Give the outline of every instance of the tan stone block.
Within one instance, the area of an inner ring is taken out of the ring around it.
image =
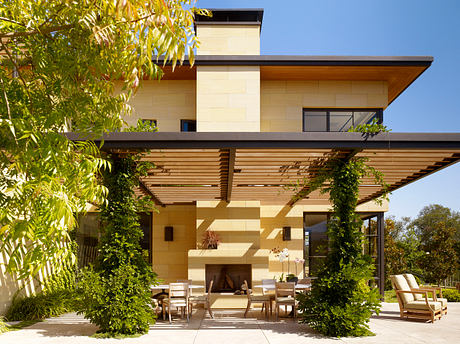
[[[228,94],[216,94],[211,97],[200,97],[197,101],[197,105],[200,109],[207,108],[215,108],[230,107],[232,103],[231,102]]]
[[[302,99],[302,103],[304,108],[313,107],[335,107],[336,105],[336,99],[335,94],[305,94]]]
[[[318,93],[319,91],[319,82],[316,80],[311,80],[307,81],[287,81],[286,84],[286,93],[304,94],[309,93]]]
[[[338,93],[347,94],[352,93],[352,82],[350,81],[335,81],[323,80],[319,80],[318,83],[318,91],[319,93],[330,94],[334,94]]]
[[[352,93],[355,94],[375,94],[379,95],[384,94],[384,82],[382,81],[352,81]]]
[[[246,84],[245,80],[201,80],[198,74],[197,79],[197,104],[200,99],[200,96],[207,96],[217,94],[246,93]]]
[[[336,94],[336,106],[339,107],[366,107],[368,106],[367,99],[367,95],[357,94]]]
[[[370,107],[379,107],[386,108],[388,105],[388,98],[387,94],[376,95],[368,94],[367,97],[367,106]]]

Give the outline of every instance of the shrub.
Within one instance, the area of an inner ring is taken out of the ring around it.
[[[442,291],[443,297],[447,299],[450,302],[460,302],[460,291],[459,291],[456,289],[443,289]]]
[[[154,322],[155,317],[151,305],[150,293],[148,292],[151,280],[147,279],[145,275],[138,272],[130,265],[124,265],[112,271],[112,273],[106,277],[90,268],[86,268],[82,273],[82,277],[78,284],[78,292],[81,296],[79,314],[83,313],[91,322],[100,326],[102,332],[115,336],[119,334],[127,334],[131,335],[147,332],[150,324]]]
[[[0,317],[0,334],[5,332],[9,331],[8,327],[4,321],[4,318],[2,317]]]
[[[6,314],[6,318],[10,321],[37,320],[60,315],[69,312],[75,311],[76,307],[75,292],[73,291],[60,290],[60,291],[51,292],[46,294],[45,293],[41,293],[27,297],[18,298],[14,299]]]

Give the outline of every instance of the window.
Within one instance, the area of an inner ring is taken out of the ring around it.
[[[182,121],[181,119],[181,131],[184,132],[196,132],[196,120],[187,120],[183,119]]]
[[[304,213],[304,242],[305,276],[311,276],[316,277],[319,269],[324,263],[328,252],[329,240],[327,234],[327,224],[330,217],[330,213]],[[379,247],[379,226],[382,225],[383,218],[383,214],[379,213],[361,213],[360,216],[363,221],[363,225],[362,230],[364,238],[362,250],[364,254],[369,255],[373,260],[375,267],[374,273],[375,281],[379,283],[383,286],[383,282],[379,282],[381,276],[380,274],[383,270],[383,259],[379,264],[380,256]]]
[[[360,124],[364,124],[371,123],[376,118],[380,124],[383,120],[383,113],[382,109],[303,109],[303,132],[341,132],[348,131],[352,126],[354,127]]]
[[[79,216],[78,222],[78,226],[76,230],[76,240],[78,247],[77,255],[78,257],[78,264],[80,268],[88,265],[94,263],[97,257],[97,247],[100,237],[100,229],[99,214],[94,212],[89,212],[84,215]],[[140,244],[144,258],[150,263],[152,263],[152,213],[139,213],[139,223],[144,235],[140,240]]]

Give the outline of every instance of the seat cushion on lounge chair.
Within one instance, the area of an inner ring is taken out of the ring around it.
[[[403,274],[408,284],[411,289],[418,289],[420,288],[413,274],[409,274],[405,273],[407,274]],[[415,294],[414,296],[415,300],[419,300],[424,299],[424,295],[420,294]]]
[[[396,275],[392,276],[393,281],[398,291],[399,290],[406,291],[410,291],[411,289],[406,279],[403,275]],[[400,293],[399,295],[401,298],[404,304],[406,304],[409,302],[414,301],[414,297],[413,294],[409,293]]]
[[[429,310],[427,305],[425,301],[421,301],[415,300],[416,301],[411,301],[406,304],[405,305],[405,309],[422,310]],[[434,311],[441,310],[441,304],[442,303],[438,302],[429,301],[428,303],[432,310]]]
[[[443,298],[437,298],[436,302],[440,302],[443,308],[446,307],[447,307],[447,301],[448,303],[447,299]],[[428,301],[433,301],[433,299],[432,298],[428,298]]]

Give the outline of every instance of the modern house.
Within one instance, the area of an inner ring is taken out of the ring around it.
[[[136,113],[126,121],[134,125],[138,119],[156,122],[158,133],[114,132],[105,138],[104,149],[128,151],[146,150],[144,158],[157,166],[143,179],[137,193],[152,196],[159,211],[140,216],[145,235],[143,247],[148,250],[153,269],[166,282],[192,278],[194,284],[207,285],[214,278],[214,307],[246,307],[245,296],[233,295],[246,279],[251,287],[260,284],[262,280],[289,273],[312,277],[327,253],[326,225],[331,208],[327,196],[315,191],[310,193],[300,184],[304,179],[313,177],[326,158],[368,157],[370,165],[382,172],[392,191],[460,160],[460,134],[382,133],[372,136],[346,132],[350,127],[376,120],[385,123],[385,109],[431,65],[433,58],[425,56],[275,56],[259,55],[263,13],[262,9],[216,9],[211,17],[197,17],[196,32],[201,43],[194,66],[166,67],[162,81],[145,81],[131,102]],[[374,201],[382,194],[382,188],[369,177],[361,184],[358,210],[364,220],[365,249],[375,260],[375,282],[383,292],[384,263],[383,244],[384,214],[388,209],[387,201],[379,204]],[[98,237],[96,214],[91,212],[81,219],[77,240],[80,245],[80,261],[85,263],[93,256]],[[202,240],[207,231],[213,231],[221,240],[216,250],[203,247]],[[289,249],[289,261],[280,262],[275,250]],[[296,258],[306,261],[296,263]]]

